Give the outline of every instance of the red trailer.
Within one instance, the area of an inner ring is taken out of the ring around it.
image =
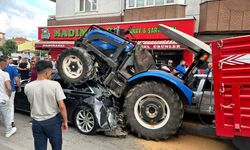
[[[214,94],[215,108],[216,128],[216,132],[217,136],[230,137],[230,138],[241,137],[250,137],[250,36],[246,36],[242,37],[239,37],[216,41],[212,43],[213,72],[214,84]],[[248,142],[250,145],[250,139]]]

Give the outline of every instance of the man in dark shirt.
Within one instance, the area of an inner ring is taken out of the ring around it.
[[[37,74],[36,67],[35,67],[37,62],[40,60],[40,57],[36,56],[33,56],[31,60],[31,75],[30,82],[36,80],[37,78]]]
[[[27,58],[23,58],[21,63],[18,65],[18,69],[20,73],[22,81],[23,80],[30,78],[29,77],[29,68],[30,70],[29,66],[30,68]]]

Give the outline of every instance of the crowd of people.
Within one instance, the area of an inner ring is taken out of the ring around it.
[[[178,65],[175,67],[174,68],[173,60],[169,59],[166,64],[167,65],[163,65],[162,64],[161,69],[171,73],[179,75],[177,76],[181,78],[182,78],[188,69],[188,65],[186,61],[185,60],[181,60],[179,64],[180,65]],[[196,74],[207,74],[211,73],[212,67],[212,63],[208,63],[208,68],[205,69],[204,72],[199,69],[196,72]]]
[[[0,113],[5,130],[5,137],[10,137],[17,132],[17,128],[14,122],[14,105],[15,91],[20,92],[21,90],[20,77],[21,80],[30,79],[28,84],[25,86],[24,91],[27,97],[30,104],[31,111],[32,125],[32,130],[34,141],[34,146],[36,150],[47,150],[47,142],[48,138],[53,150],[62,150],[62,131],[67,130],[68,128],[67,112],[66,107],[63,100],[66,98],[64,94],[63,90],[60,84],[56,81],[52,81],[51,78],[52,73],[55,72],[56,66],[55,60],[51,61],[45,60],[40,60],[40,58],[36,56],[32,57],[31,62],[30,62],[25,58],[20,59],[17,68],[12,65],[12,59],[7,56],[0,56]],[[16,84],[17,90],[15,87]]]
[[[34,79],[35,78],[31,76],[32,72],[34,72],[36,70],[35,65],[35,63],[39,61],[40,59],[41,58],[37,56],[33,56],[30,61],[29,59],[25,57],[23,58],[19,56],[18,61],[14,64],[11,58],[10,59],[10,65],[16,65],[19,73],[20,75],[21,80],[31,79],[29,80],[33,81]],[[50,60],[52,59],[47,58],[43,60],[50,61],[51,61],[51,62],[53,66],[53,72],[57,72],[56,65],[56,60],[54,59]]]
[[[188,66],[185,60],[181,60],[179,65],[178,65],[175,67],[174,68],[173,60],[169,59],[166,64],[166,65],[161,66],[161,70],[162,69],[166,71],[171,73],[176,74],[181,78],[186,72],[188,68]]]

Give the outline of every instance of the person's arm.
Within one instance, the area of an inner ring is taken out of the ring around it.
[[[7,89],[8,95],[10,97],[12,92],[11,83],[10,85],[10,80],[6,80],[8,81],[5,81],[5,85]]]
[[[22,67],[21,69],[18,65],[18,68],[17,66],[18,70],[24,70]]]
[[[27,62],[27,66],[26,69],[30,69],[30,64],[31,63]]]
[[[21,62],[17,67],[18,70],[24,70],[24,69],[20,67]]]
[[[4,76],[5,81],[4,79],[5,83],[5,84],[8,94],[8,96],[11,96],[12,90],[10,82],[10,78],[8,73],[7,72]]]
[[[21,90],[21,84],[20,80],[18,76],[17,75],[14,79],[15,82],[18,88],[18,90],[16,91],[20,92]]]
[[[183,76],[186,72],[185,69],[179,65],[176,67],[176,71],[177,69]]]
[[[13,71],[14,81],[16,84],[18,88],[17,92],[18,90],[20,93],[21,85],[19,75],[17,69],[13,67]]]
[[[62,127],[62,131],[63,129],[64,131],[68,129],[68,123],[67,114],[67,110],[63,100],[66,98],[62,88],[60,84],[57,81],[57,85],[55,93],[56,98],[60,111],[61,114],[63,119]]]
[[[61,101],[58,101],[58,103],[61,115],[63,119],[62,128],[62,130],[66,131],[67,129],[68,131],[68,123],[67,114],[67,110],[63,100],[59,100]]]

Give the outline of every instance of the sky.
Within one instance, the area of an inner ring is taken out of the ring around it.
[[[50,1],[51,0],[0,0],[0,32],[4,32],[5,33],[5,37],[6,39],[10,39],[14,37],[22,37],[26,38],[30,40],[37,40],[38,36],[38,27],[43,26],[47,26],[47,20],[49,15],[55,15],[56,9],[56,5],[55,3]]]

